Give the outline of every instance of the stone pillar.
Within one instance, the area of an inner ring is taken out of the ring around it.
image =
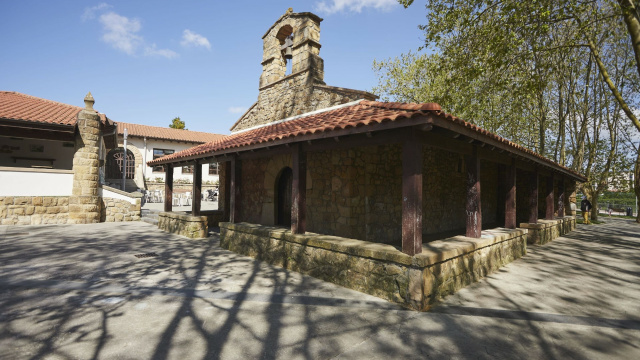
[[[90,91],[84,99],[85,107],[78,115],[77,125],[78,131],[75,141],[75,153],[73,159],[73,181],[72,194],[69,200],[69,223],[81,224],[90,223],[96,223],[100,221],[100,205],[101,199],[98,195],[99,181],[99,151],[100,129],[100,118],[98,112],[93,109],[94,100]]]
[[[408,138],[402,145],[402,169],[403,173],[402,184],[402,252],[412,256],[422,252],[422,209],[423,159],[422,143],[414,136],[410,134]]]
[[[466,186],[467,190],[465,207],[466,211],[466,236],[473,238],[481,238],[482,221],[481,200],[480,165],[480,159],[478,155],[478,151],[477,146],[474,146],[471,155],[467,156],[467,177]]]

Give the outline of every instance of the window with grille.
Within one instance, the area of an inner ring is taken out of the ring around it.
[[[112,150],[111,150],[107,156],[106,173],[106,178],[113,179],[121,179],[123,175],[122,173],[122,169],[124,165],[124,156],[122,148],[117,148]],[[135,159],[133,154],[130,150],[127,150],[126,163],[126,179],[134,179]]]

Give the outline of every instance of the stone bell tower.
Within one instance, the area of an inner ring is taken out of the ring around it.
[[[262,73],[260,77],[258,101],[252,105],[249,109],[231,128],[232,132],[240,131],[316,110],[361,99],[375,100],[376,96],[367,92],[331,86],[327,86],[324,81],[324,62],[320,55],[320,23],[324,20],[311,12],[294,13],[290,7],[267,31],[262,38],[263,42]],[[291,73],[287,74],[287,63],[291,61]]]
[[[323,19],[314,14],[308,12],[300,13],[293,13],[291,7],[287,12],[276,21],[263,37],[263,56],[262,63],[263,71],[259,81],[261,89],[286,77],[287,61],[292,62],[292,68],[291,75],[304,71],[308,72],[308,81],[324,85],[324,64],[322,59],[319,55],[320,49],[320,23]],[[286,39],[291,36],[293,37],[290,47],[292,58],[288,61],[285,57],[286,49]]]

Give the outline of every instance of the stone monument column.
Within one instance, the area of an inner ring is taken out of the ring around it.
[[[81,224],[90,223],[98,223],[100,220],[100,203],[101,199],[98,195],[99,179],[99,153],[100,119],[98,112],[93,109],[94,99],[89,91],[84,99],[85,107],[78,115],[77,126],[78,130],[75,141],[76,145],[76,149],[73,160],[73,182],[72,195],[69,201],[69,223]]]

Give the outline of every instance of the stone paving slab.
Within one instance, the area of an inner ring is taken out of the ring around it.
[[[0,226],[0,359],[353,359],[498,359],[640,359],[640,226],[625,220],[612,220],[602,225],[578,226],[578,230],[546,245],[529,247],[527,256],[451,296],[429,313],[409,312],[383,300],[256,261],[220,248],[216,235],[207,240],[191,240],[159,231],[156,227],[143,223],[31,226]],[[157,252],[158,257],[136,258],[134,254]]]

